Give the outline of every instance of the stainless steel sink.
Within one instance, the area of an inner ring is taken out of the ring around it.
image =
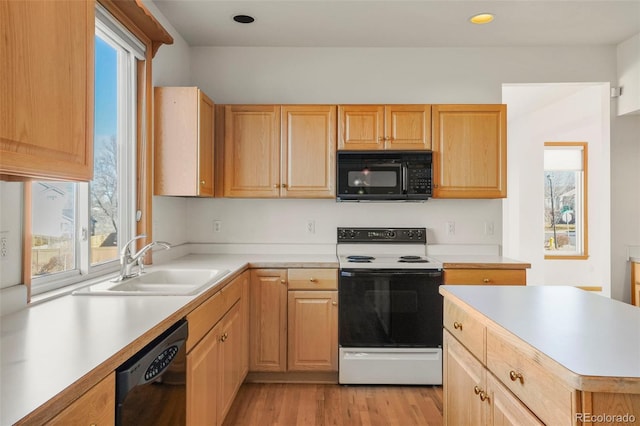
[[[104,281],[73,292],[74,295],[170,295],[196,295],[227,274],[230,270],[204,269],[161,269],[154,271],[148,272],[136,277],[117,282],[111,281]]]

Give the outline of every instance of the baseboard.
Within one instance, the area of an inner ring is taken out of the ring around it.
[[[249,372],[245,379],[245,383],[295,383],[318,384],[338,384],[338,372]]]

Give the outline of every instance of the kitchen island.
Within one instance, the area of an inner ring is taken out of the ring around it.
[[[640,421],[640,309],[632,306],[572,287],[548,286],[444,286],[439,290],[445,299],[444,316],[445,337],[444,378],[444,402],[445,424],[476,423],[491,424],[514,420],[518,424],[539,424],[570,425],[604,423],[609,424],[626,424]]]

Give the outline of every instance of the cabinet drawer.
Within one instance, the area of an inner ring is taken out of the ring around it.
[[[303,269],[288,269],[288,290],[337,290],[337,269]]]
[[[459,284],[466,285],[526,285],[526,269],[521,269],[444,269],[444,284],[451,285]]]
[[[224,297],[225,308],[225,312],[229,310],[242,296],[242,284],[240,279],[236,278],[230,284],[223,288],[221,292],[223,293]]]
[[[523,343],[508,333],[489,328],[487,332],[486,345],[487,368],[514,394],[546,424],[553,425],[573,425],[572,410],[575,406],[576,392],[565,386],[550,370],[548,366],[544,366],[539,363],[543,356],[534,349],[527,347],[520,347]]]
[[[222,292],[218,292],[203,303],[187,315],[189,333],[186,344],[186,348],[187,354],[223,316],[226,311],[226,307],[225,298]]]
[[[486,328],[479,318],[465,310],[448,299],[444,299],[444,327],[470,351],[473,355],[484,363],[485,357],[485,338]]]

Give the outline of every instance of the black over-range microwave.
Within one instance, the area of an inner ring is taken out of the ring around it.
[[[424,201],[432,196],[432,151],[337,151],[337,192],[336,196],[338,201]]]

